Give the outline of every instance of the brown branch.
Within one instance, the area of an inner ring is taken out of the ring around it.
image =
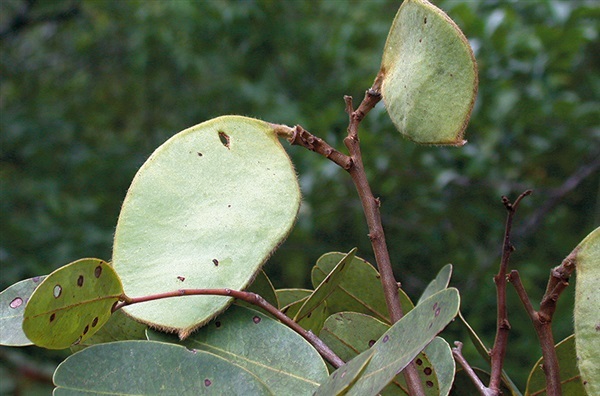
[[[134,298],[125,297],[123,301],[119,303],[113,308],[113,312],[123,307],[128,305],[167,298],[194,295],[213,295],[231,297],[238,299],[262,308],[274,316],[309,342],[321,355],[324,358],[336,368],[343,365],[344,361],[340,358],[321,340],[312,332],[306,330],[264,299],[264,298],[255,293],[244,291],[238,291],[225,288],[223,289],[181,289],[173,291]]]
[[[298,145],[304,147],[321,155],[335,163],[346,170],[350,169],[352,165],[352,159],[348,156],[335,149],[322,139],[313,135],[300,126],[298,124],[293,130],[292,136],[287,140],[293,145]]]
[[[525,289],[520,279],[519,273],[515,270],[511,271],[508,279],[514,287],[532,322],[540,343],[544,362],[542,367],[546,378],[546,393],[550,396],[560,396],[562,392],[560,380],[560,371],[551,325],[553,316],[555,312],[558,299],[568,285],[568,281],[575,268],[575,259],[577,252],[575,249],[560,265],[551,270],[550,276],[546,290],[540,304],[540,310],[536,311],[532,305]]]
[[[494,281],[497,291],[497,330],[494,345],[491,350],[490,354],[491,360],[491,373],[489,387],[496,395],[501,394],[501,381],[503,364],[507,348],[508,336],[511,326],[508,317],[506,302],[506,274],[511,254],[515,249],[511,242],[511,234],[514,215],[519,204],[524,197],[531,194],[532,190],[527,190],[520,195],[512,204],[507,197],[502,197],[502,201],[508,213],[505,225],[505,229],[501,261],[498,274],[494,277]]]
[[[496,395],[490,389],[485,386],[462,354],[462,350],[463,344],[458,341],[454,341],[455,346],[452,350],[452,353],[455,359],[463,368],[468,377],[470,378],[481,395],[486,396],[491,396]]]

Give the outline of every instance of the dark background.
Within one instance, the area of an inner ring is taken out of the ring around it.
[[[388,0],[352,1],[117,1],[1,0],[0,5],[0,263],[0,290],[21,279],[46,273],[83,256],[110,259],[113,232],[121,204],[134,173],[154,149],[176,132],[221,114],[239,114],[290,125],[299,124],[342,150],[347,122],[342,95],[353,95],[357,104],[376,75],[386,34],[401,2]],[[535,192],[523,201],[516,218],[512,267],[519,270],[536,308],[550,272],[600,221],[600,146],[598,4],[593,1],[434,1],[452,17],[470,40],[479,64],[480,89],[463,148],[427,147],[408,142],[394,129],[381,104],[365,119],[361,133],[363,155],[374,193],[381,198],[383,220],[397,277],[414,301],[444,263],[454,263],[453,285],[461,289],[463,313],[490,346],[495,331],[495,291],[492,279],[499,261],[505,215],[500,196],[514,198],[526,188]],[[301,287],[309,285],[310,269],[321,253],[359,248],[359,255],[373,262],[363,214],[349,175],[318,155],[284,143],[298,170],[304,201],[295,230],[265,267],[276,287]],[[506,368],[522,389],[532,365],[541,354],[534,332],[512,289],[508,288],[512,328]],[[56,356],[34,348],[0,349],[0,393],[48,391],[35,385],[24,385],[27,374],[22,367],[51,372]],[[554,326],[556,342],[572,333],[572,286],[560,300]],[[463,339],[468,359],[484,368],[457,322],[445,333],[447,340]]]

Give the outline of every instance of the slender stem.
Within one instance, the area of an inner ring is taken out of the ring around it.
[[[344,361],[340,358],[321,340],[313,333],[303,328],[259,295],[255,293],[224,288],[225,289],[181,289],[169,292],[155,294],[141,297],[131,298],[127,297],[113,308],[113,312],[125,306],[133,304],[156,300],[173,297],[177,297],[193,295],[214,295],[232,297],[260,307],[267,311],[304,338],[330,363],[337,368],[343,365]]]
[[[463,344],[458,341],[454,341],[455,347],[456,348],[452,348],[452,352],[455,359],[463,368],[468,377],[470,378],[478,390],[481,395],[486,396],[494,396],[495,394],[488,388],[484,385],[467,361],[462,354],[462,350]]]
[[[513,220],[517,208],[521,200],[526,196],[531,194],[532,190],[527,190],[518,197],[513,204],[506,197],[502,197],[502,201],[507,211],[507,215],[503,245],[501,262],[498,274],[494,278],[497,291],[497,329],[495,341],[490,353],[491,359],[491,373],[489,387],[491,390],[500,394],[501,381],[503,364],[507,348],[508,336],[511,326],[508,317],[506,302],[506,273],[510,258],[514,248],[510,240]]]

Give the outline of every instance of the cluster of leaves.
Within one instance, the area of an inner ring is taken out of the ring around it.
[[[3,180],[18,187],[13,192],[3,189],[2,210],[11,215],[3,231],[3,282],[48,272],[47,256],[57,263],[94,252],[107,258],[118,208],[118,200],[142,159],[172,131],[217,114],[231,112],[259,114],[263,118],[303,123],[312,129],[328,131],[326,136],[336,142],[335,130],[343,127],[338,105],[331,98],[349,86],[366,87],[377,56],[394,4],[358,5],[344,9],[326,2],[318,5],[333,32],[331,40],[322,35],[324,23],[315,16],[313,3],[268,6],[259,2],[234,7],[217,3],[198,4],[157,2],[145,7],[134,3],[83,3],[75,18],[66,24],[41,24],[28,31],[26,40],[4,39],[8,56],[3,58],[3,131]],[[544,186],[549,194],[579,165],[571,159],[593,157],[597,118],[588,86],[594,87],[593,74],[578,71],[591,67],[589,52],[597,32],[590,20],[591,10],[583,3],[547,2],[540,5],[491,3],[446,5],[474,43],[485,81],[473,126],[483,133],[470,136],[470,145],[458,155],[443,148],[434,152],[408,145],[401,146],[390,136],[363,136],[363,147],[378,153],[366,156],[367,166],[382,175],[376,189],[384,196],[384,220],[395,241],[391,248],[393,256],[421,264],[410,269],[421,279],[426,279],[437,257],[459,263],[459,277],[471,302],[467,308],[478,329],[484,327],[491,300],[474,292],[491,295],[490,290],[468,285],[481,283],[482,272],[472,270],[468,263],[489,264],[497,245],[498,221],[484,224],[496,206],[486,206],[500,195],[520,189],[519,180],[530,186]],[[273,262],[287,264],[270,267],[278,279],[301,279],[316,253],[360,242],[366,233],[361,214],[347,216],[354,203],[345,199],[350,187],[341,182],[332,187],[332,168],[304,157],[294,158],[312,216],[301,216],[299,228]],[[573,246],[593,219],[594,185],[589,183],[572,196],[573,206],[562,206],[550,220],[565,233],[542,233],[527,241],[531,245],[544,239],[544,254],[528,257],[527,261],[548,263]],[[376,113],[364,123],[368,130],[386,130],[389,122]],[[73,4],[45,4],[34,18]],[[21,2],[6,2],[1,5],[20,12]],[[210,98],[211,107],[197,106],[199,96]],[[256,20],[270,21],[259,31],[251,29]],[[545,267],[529,270],[532,279],[546,271]],[[165,19],[180,21],[177,35]],[[176,86],[176,95],[165,94],[165,86]],[[425,284],[407,282],[413,293]],[[565,149],[551,155],[547,149],[559,145]],[[51,173],[62,173],[64,179],[47,179]],[[318,191],[332,191],[325,203]],[[415,230],[403,235],[393,232],[398,228]],[[97,108],[112,108],[119,113],[98,112]],[[385,198],[402,191],[396,202]],[[464,186],[486,187],[465,192]],[[463,222],[465,215],[482,221]],[[583,138],[570,139],[573,129]],[[530,357],[530,348],[516,348]],[[417,186],[408,192],[398,186]],[[375,51],[350,49],[355,45]],[[306,60],[295,55],[306,51]],[[361,24],[364,20],[387,22]],[[160,110],[181,108],[182,112]],[[275,38],[265,43],[264,35]]]

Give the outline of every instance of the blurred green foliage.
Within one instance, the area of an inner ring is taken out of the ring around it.
[[[1,290],[20,279],[46,273],[80,257],[111,258],[112,235],[123,197],[136,170],[159,144],[180,130],[221,114],[241,114],[290,125],[298,124],[342,150],[347,121],[342,95],[353,95],[357,105],[378,71],[383,44],[400,0],[343,1],[223,1],[139,1],[3,0],[0,4],[0,230]],[[361,133],[363,154],[375,194],[381,197],[383,220],[396,273],[409,295],[416,299],[429,280],[448,261],[456,266],[452,284],[461,290],[463,313],[490,346],[495,328],[495,291],[492,280],[500,255],[505,213],[499,198],[504,195],[514,198],[527,187],[535,192],[521,204],[515,225],[513,267],[520,270],[533,302],[541,299],[550,268],[557,265],[600,220],[599,158],[600,154],[600,94],[598,22],[600,8],[595,1],[449,1],[434,1],[454,19],[472,43],[480,70],[480,91],[463,148],[422,147],[403,139],[394,129],[381,104],[365,119]],[[374,261],[360,204],[349,177],[333,164],[301,148],[286,146],[296,165],[305,198],[295,230],[265,267],[277,287],[308,286],[311,266],[322,253],[359,248],[358,256]],[[507,370],[521,386],[540,352],[534,332],[515,295],[510,292],[510,318],[513,325],[507,359]],[[554,328],[557,342],[571,333],[572,287],[559,304]],[[458,324],[451,325],[449,340],[468,338]],[[474,351],[466,346],[467,357],[477,363]]]

